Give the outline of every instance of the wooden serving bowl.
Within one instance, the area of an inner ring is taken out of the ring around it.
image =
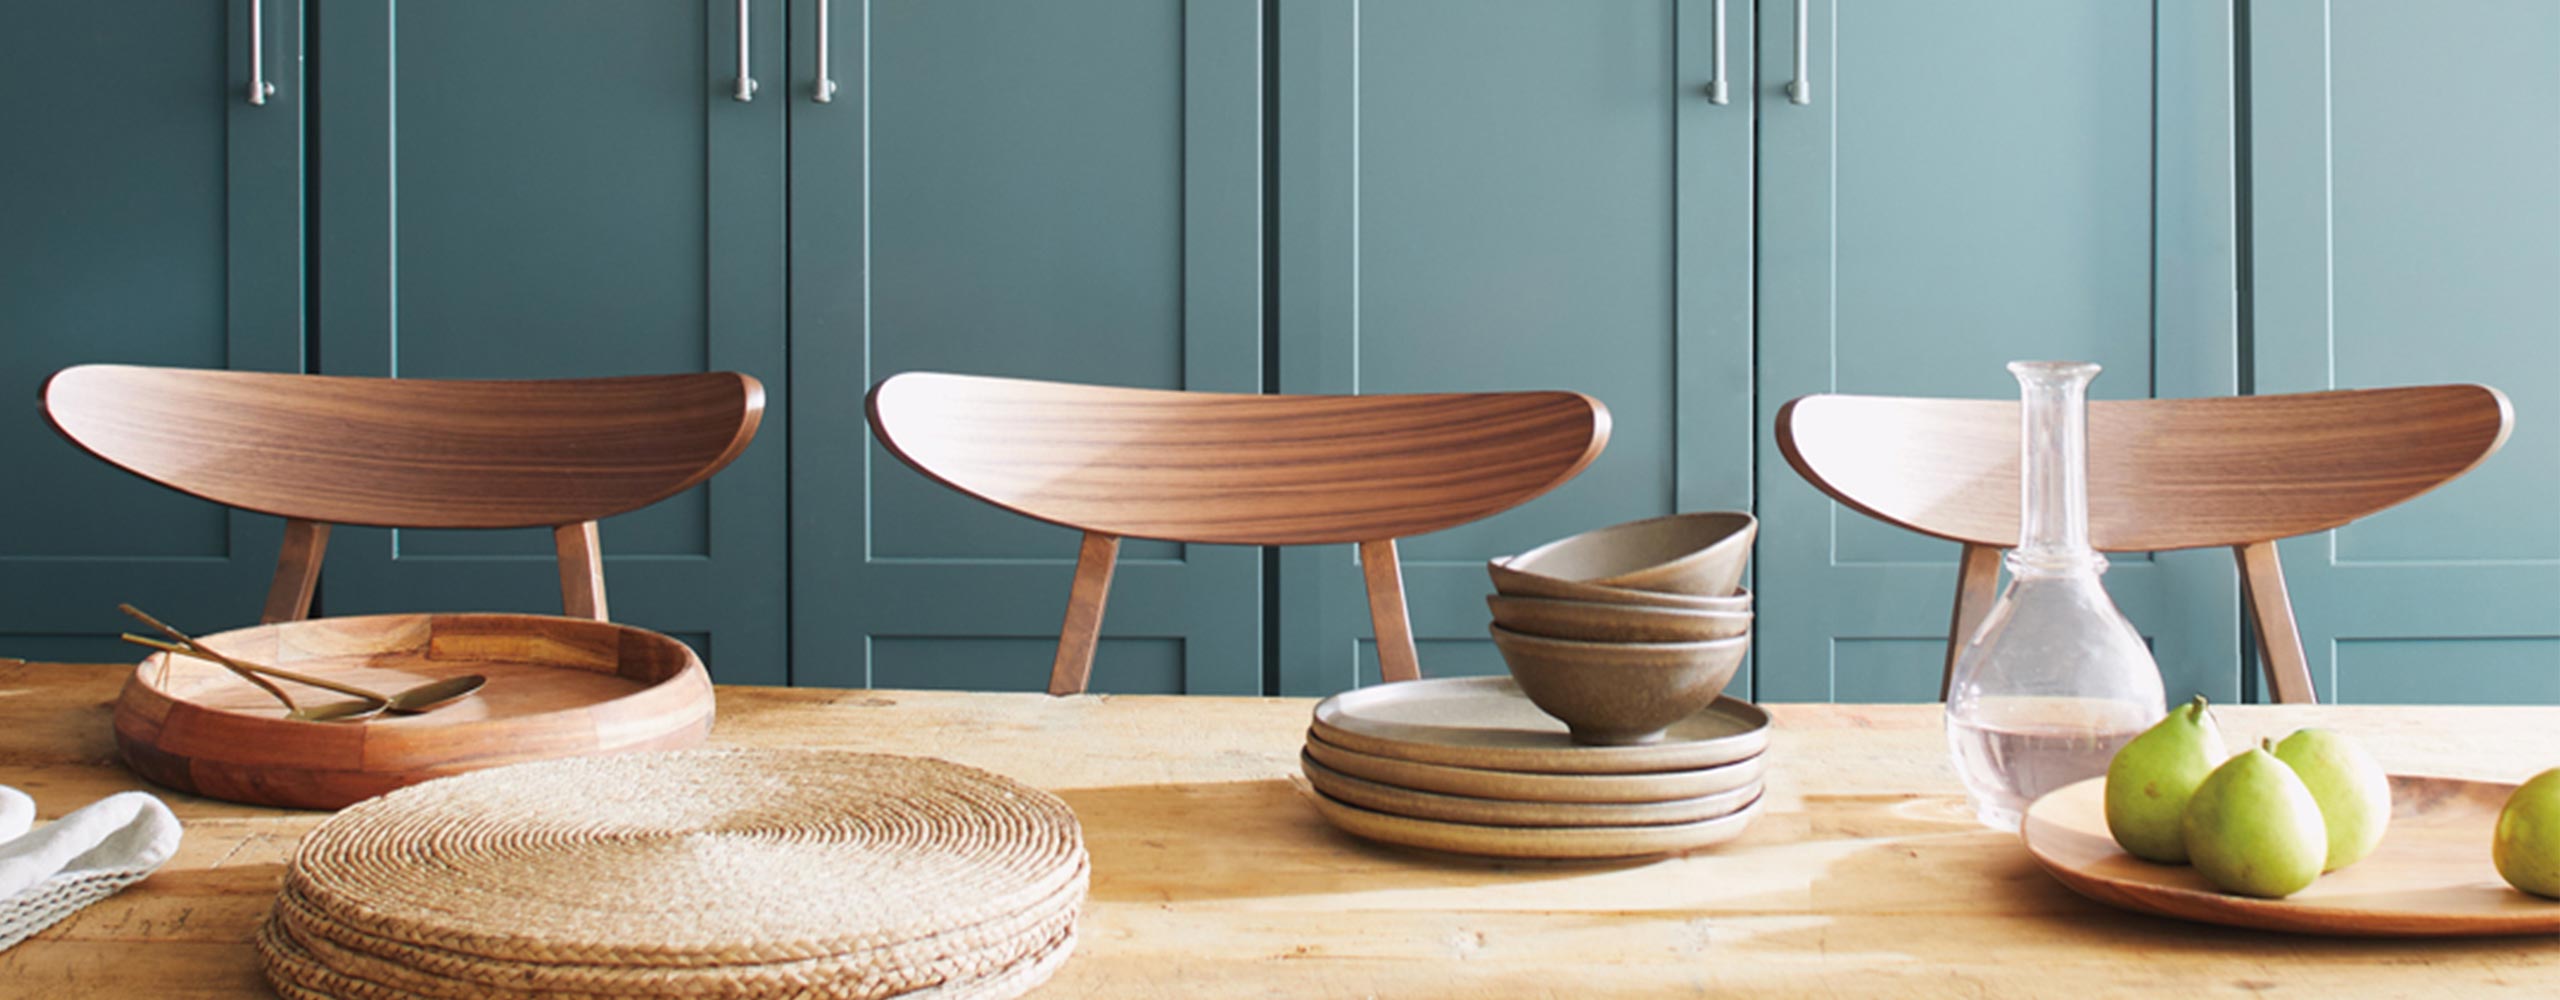
[[[1619,643],[1585,642],[1526,635],[1494,625],[1488,629],[1522,694],[1541,710],[1566,724],[1575,743],[1600,746],[1644,745],[1661,740],[1669,727],[1695,714],[1719,696],[1749,650],[1749,634],[1711,641],[1679,643]]]
[[[1609,587],[1709,597],[1733,595],[1741,579],[1756,535],[1757,521],[1749,512],[1713,511],[1670,515],[1614,525],[1556,540],[1509,558],[1505,565],[1518,572]]]
[[[705,666],[685,644],[648,630],[586,619],[513,614],[413,614],[316,619],[265,625],[202,637],[204,644],[241,660],[316,675],[387,693],[434,679],[476,672],[489,680],[476,694],[425,714],[346,722],[292,721],[272,698],[214,663],[162,653],[144,659],[119,695],[112,721],[118,746],[131,769],[154,783],[193,794],[258,805],[332,809],[420,781],[498,765],[587,754],[690,747],[706,739],[713,717],[713,690]],[[346,700],[341,696],[278,680],[304,705]]]
[[[1494,624],[1515,632],[1544,637],[1599,642],[1692,642],[1728,638],[1750,632],[1754,615],[1749,611],[1711,611],[1599,602],[1576,601],[1494,594],[1486,597]]]

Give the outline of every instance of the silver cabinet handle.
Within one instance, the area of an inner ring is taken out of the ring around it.
[[[1712,38],[1713,50],[1712,77],[1709,83],[1709,101],[1717,105],[1729,104],[1729,91],[1726,59],[1727,47],[1726,12],[1726,0],[1714,0],[1712,11],[1713,15]]]
[[[835,74],[827,73],[827,8],[833,8],[829,0],[817,0],[817,102],[821,105],[831,105],[835,100]],[[1724,0],[1715,0],[1716,4]]]
[[[751,101],[758,85],[750,74],[750,0],[737,0],[736,6],[737,22],[737,72],[734,94],[735,100],[742,102]]]
[[[250,78],[247,99],[252,106],[265,106],[268,97],[276,94],[276,87],[266,79],[264,68],[264,21],[262,0],[249,0],[248,16],[250,39]]]
[[[1789,100],[1796,105],[1811,104],[1808,49],[1809,25],[1809,0],[1795,0],[1793,9],[1794,17],[1794,75],[1786,89]]]

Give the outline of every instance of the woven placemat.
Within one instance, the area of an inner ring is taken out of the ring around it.
[[[278,985],[333,996],[484,996],[494,994],[721,997],[789,995],[884,997],[998,982],[1063,958],[1086,887],[1086,860],[1074,815],[1055,797],[990,773],[930,759],[829,751],[684,751],[551,761],[486,770],[413,787],[350,807],[304,838],[261,944]]]

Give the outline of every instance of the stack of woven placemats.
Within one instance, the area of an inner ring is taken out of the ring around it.
[[[357,804],[324,823],[301,843],[258,943],[270,981],[287,1000],[570,997],[749,998],[1012,998],[1046,980],[1071,952],[1089,872],[1076,818],[1058,798],[992,774],[938,760],[843,752],[775,750],[636,754],[530,763],[437,780]]]

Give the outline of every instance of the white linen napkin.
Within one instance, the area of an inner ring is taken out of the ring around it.
[[[109,796],[31,832],[35,803],[16,789],[0,785],[0,950],[6,949],[99,900],[147,876],[174,855],[181,837],[180,825],[164,803],[146,792],[130,791]]]

